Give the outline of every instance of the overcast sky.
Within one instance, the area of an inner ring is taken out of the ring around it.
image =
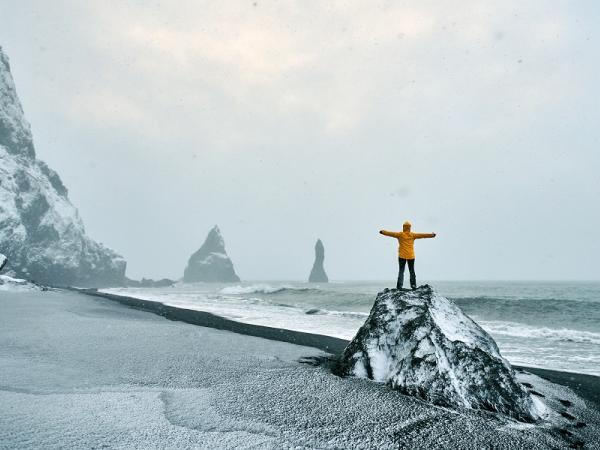
[[[327,272],[332,280],[394,279],[397,268],[395,240],[377,235],[379,228],[398,229],[407,218],[416,232],[438,232],[438,238],[416,242],[418,278],[423,279],[599,279],[600,230],[600,61],[600,8],[597,2],[539,1],[457,2],[216,1],[212,2],[34,1],[0,0],[0,44],[9,55],[16,86],[32,129],[38,156],[59,172],[92,237],[125,255],[129,277],[181,277],[189,255],[198,248],[214,223],[222,228],[228,251],[242,279],[302,279],[308,277],[318,236],[325,242]]]

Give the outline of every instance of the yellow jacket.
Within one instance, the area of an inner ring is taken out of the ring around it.
[[[398,252],[399,258],[408,259],[415,259],[414,246],[414,240],[424,238],[432,238],[437,235],[434,233],[414,233],[410,231],[411,227],[410,223],[406,222],[403,226],[403,232],[397,232],[380,230],[380,234],[391,237],[397,238],[399,243]]]

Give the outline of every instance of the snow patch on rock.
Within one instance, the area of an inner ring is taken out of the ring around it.
[[[35,284],[28,281],[24,279],[14,278],[8,275],[0,275],[0,291],[17,292],[26,292],[34,290],[45,290],[40,286]]]

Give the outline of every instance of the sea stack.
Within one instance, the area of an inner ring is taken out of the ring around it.
[[[191,255],[184,273],[183,282],[239,282],[240,279],[235,272],[232,262],[226,253],[224,241],[218,226],[215,225],[210,231],[204,243],[199,250]]]
[[[328,282],[328,278],[324,269],[323,262],[324,264],[324,247],[322,241],[318,239],[315,245],[315,260],[311,271],[309,277],[309,282],[326,283]]]
[[[8,58],[0,46],[0,252],[8,257],[7,268],[13,276],[49,285],[99,287],[123,285],[126,264],[123,258],[113,251],[89,238],[77,210],[69,200],[67,189],[58,174],[43,162],[37,159],[30,126],[25,118],[15,87],[11,73]]]
[[[384,383],[404,393],[444,406],[487,410],[508,415],[522,421],[532,422],[538,419],[539,415],[528,392],[516,379],[512,367],[500,354],[496,343],[480,326],[462,312],[452,301],[437,295],[430,286],[424,285],[413,291],[386,289],[378,294],[369,316],[354,338],[344,351],[337,370],[341,375],[365,378]]]

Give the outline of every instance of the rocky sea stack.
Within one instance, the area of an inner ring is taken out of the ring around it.
[[[328,278],[324,269],[324,247],[322,241],[318,239],[315,245],[315,260],[311,271],[309,277],[309,282],[328,283]]]
[[[361,377],[385,383],[406,394],[418,397],[439,405],[480,409],[506,414],[519,420],[530,422],[539,418],[529,393],[515,378],[514,371],[508,362],[502,358],[495,342],[483,329],[461,311],[452,301],[437,295],[430,286],[424,285],[413,291],[387,289],[379,293],[368,318],[343,353],[338,369],[341,375]]]
[[[224,241],[218,226],[215,225],[210,231],[204,243],[198,251],[191,255],[184,273],[183,282],[238,282],[240,279],[235,272],[232,262],[226,253]]]
[[[120,255],[89,238],[77,210],[69,200],[67,190],[57,173],[36,157],[30,126],[26,120],[16,92],[7,57],[0,47],[0,251],[9,258],[5,269],[14,276],[50,285],[68,285],[92,287],[117,286],[123,284],[126,264]]]

